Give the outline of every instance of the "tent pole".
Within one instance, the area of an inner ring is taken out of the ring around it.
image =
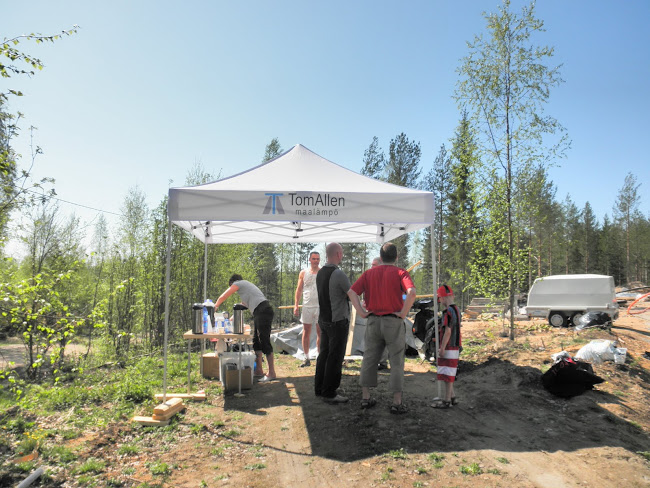
[[[436,368],[438,371],[439,365],[439,339],[438,318],[437,281],[437,267],[435,247],[435,239],[434,226],[432,223],[431,228],[431,247],[432,269],[433,293],[434,315],[436,358]],[[441,398],[441,383],[438,379],[436,382],[437,386],[437,399]]]
[[[163,387],[163,395],[162,402],[166,403],[167,377],[167,361],[168,339],[169,315],[169,300],[170,278],[171,243],[172,227],[172,222],[169,218],[167,239],[166,262],[165,289],[165,308],[164,331],[164,364]]]
[[[208,252],[208,248],[207,237],[206,235],[206,240],[204,246],[204,303],[207,299],[207,274]]]

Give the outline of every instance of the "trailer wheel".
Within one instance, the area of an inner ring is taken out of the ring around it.
[[[571,322],[573,326],[577,326],[579,325],[579,321],[584,314],[584,312],[576,312],[572,315],[571,320]]]
[[[549,315],[548,320],[549,324],[554,327],[567,327],[567,318],[562,312],[556,311],[551,311]]]

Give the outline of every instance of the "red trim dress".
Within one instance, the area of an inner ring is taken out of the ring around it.
[[[451,383],[455,381],[458,365],[460,350],[462,344],[460,326],[461,328],[460,313],[457,305],[451,305],[443,311],[443,321],[439,337],[443,338],[446,327],[451,327],[451,336],[443,354],[438,360],[437,377],[438,380]]]

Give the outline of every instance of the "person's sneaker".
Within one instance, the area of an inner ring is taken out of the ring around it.
[[[348,398],[337,394],[335,397],[329,398],[323,398],[323,399],[326,403],[335,404],[343,403],[347,403],[349,400]]]
[[[379,363],[377,369],[380,370],[388,370],[389,368],[387,363]]]
[[[306,358],[300,366],[301,368],[308,367],[311,365],[310,359]]]

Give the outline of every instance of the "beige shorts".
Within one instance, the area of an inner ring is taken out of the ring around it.
[[[301,319],[301,323],[306,324],[317,324],[319,316],[319,307],[302,307]]]

